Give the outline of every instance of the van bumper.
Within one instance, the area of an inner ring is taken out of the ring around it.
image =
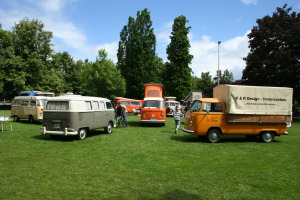
[[[194,131],[190,130],[189,130],[184,127],[185,128],[182,128],[183,131],[189,133],[190,134],[194,134]]]
[[[141,120],[141,123],[164,123],[167,121],[165,120]]]
[[[47,132],[46,127],[41,127],[41,131],[40,129],[42,135],[62,135],[66,136],[71,135],[76,135],[79,133],[73,129],[67,128],[64,129],[64,131],[48,131]]]

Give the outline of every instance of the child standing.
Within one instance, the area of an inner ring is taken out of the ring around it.
[[[180,120],[181,112],[178,108],[178,106],[176,106],[175,109],[174,113],[175,127],[175,133],[178,133],[178,129],[180,125]]]

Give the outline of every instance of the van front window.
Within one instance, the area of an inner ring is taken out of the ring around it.
[[[164,108],[164,103],[161,101],[145,101],[144,100],[143,105],[142,107],[145,108],[150,108],[148,107],[153,108]]]
[[[202,103],[201,101],[195,100],[192,105],[191,110],[191,112],[199,112],[201,107]]]
[[[48,101],[47,103],[46,110],[69,110],[69,102],[67,101]]]

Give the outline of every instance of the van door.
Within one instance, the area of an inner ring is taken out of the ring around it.
[[[19,118],[28,118],[28,114],[27,114],[28,112],[29,100],[22,100],[20,108]]]
[[[226,123],[225,114],[224,116],[223,109],[223,104],[221,103],[209,103],[205,102],[202,108],[203,121],[202,126],[203,130],[206,132],[212,127],[219,127],[222,129]]]
[[[27,108],[27,113],[29,117],[30,115],[33,116],[34,120],[38,120],[37,116],[36,101],[36,100],[31,99],[29,103],[29,106]]]
[[[100,101],[94,101],[92,102],[94,113],[94,128],[101,128],[106,127],[108,123],[106,119],[105,107],[104,102]]]

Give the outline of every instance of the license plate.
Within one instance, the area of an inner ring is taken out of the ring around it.
[[[54,122],[53,124],[53,128],[58,129],[60,128],[60,123],[58,122]]]
[[[156,121],[158,119],[154,118],[150,118],[151,121]]]

